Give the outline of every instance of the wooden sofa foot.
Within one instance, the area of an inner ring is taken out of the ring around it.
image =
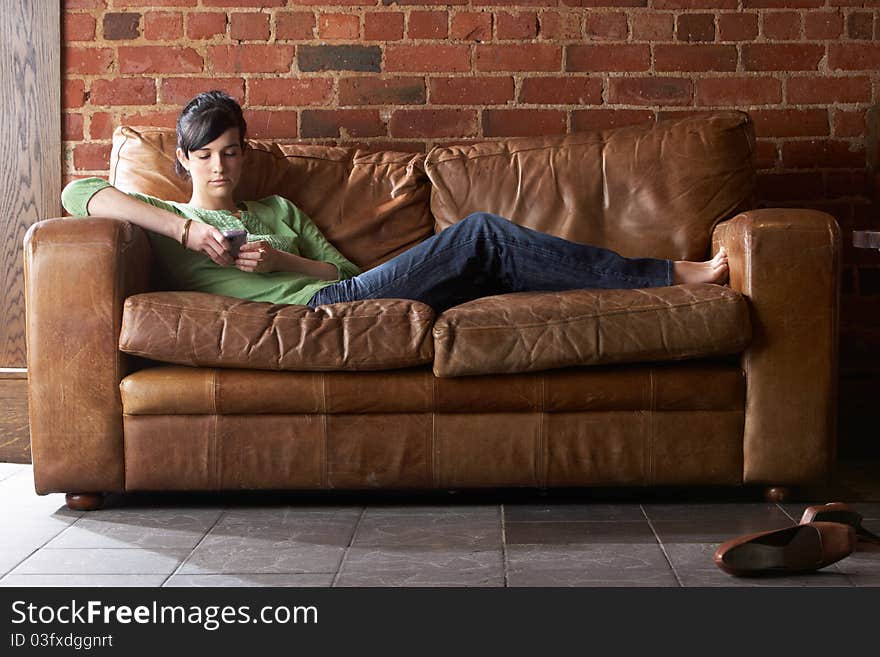
[[[764,489],[764,497],[767,502],[774,503],[783,503],[791,500],[792,494],[792,490],[787,487],[768,487]]]
[[[88,511],[100,509],[103,505],[104,499],[103,493],[66,493],[66,504],[69,509],[74,510]]]

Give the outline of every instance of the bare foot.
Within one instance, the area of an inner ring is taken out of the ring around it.
[[[721,284],[728,278],[728,259],[726,250],[722,247],[719,251],[711,260],[702,262],[684,261],[675,261],[673,268],[673,284],[690,283],[712,283]]]

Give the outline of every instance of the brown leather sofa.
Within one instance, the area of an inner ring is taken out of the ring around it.
[[[145,231],[126,222],[97,218],[56,218],[34,224],[24,238],[31,439],[37,493],[68,492],[68,504],[93,509],[106,492],[161,490],[433,488],[705,485],[782,487],[826,481],[834,461],[840,230],[831,215],[804,209],[751,209],[755,182],[753,125],[744,112],[721,112],[591,133],[435,147],[426,154],[253,141],[240,194],[245,199],[280,193],[303,208],[342,252],[363,269],[374,266],[475,211],[490,211],[540,231],[611,248],[625,255],[703,260],[723,245],[730,252],[730,286],[702,284],[640,290],[581,290],[492,296],[455,306],[440,315],[419,302],[390,299],[309,307],[275,305],[191,292],[163,291]],[[120,188],[186,202],[190,190],[172,171],[174,132],[166,129],[121,127],[114,134],[110,181]]]

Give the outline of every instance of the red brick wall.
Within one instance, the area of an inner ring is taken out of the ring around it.
[[[818,207],[834,213],[844,230],[843,330],[861,330],[876,319],[880,289],[880,255],[850,248],[853,227],[880,227],[876,203],[880,185],[867,161],[877,162],[879,126],[867,127],[867,109],[880,101],[880,0],[339,0],[334,4],[319,0],[65,0],[63,33],[65,167],[68,175],[106,174],[111,132],[120,123],[173,125],[179,106],[199,90],[225,88],[244,103],[252,136],[423,150],[436,143],[579,131],[644,121],[710,108],[740,108],[753,114],[758,135],[759,195],[764,204]],[[880,353],[880,336],[876,343],[844,340],[844,366],[848,345],[860,343]]]

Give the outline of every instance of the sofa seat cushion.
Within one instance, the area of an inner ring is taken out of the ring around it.
[[[125,300],[119,346],[121,351],[158,361],[194,366],[278,370],[377,370],[410,367],[430,363],[434,354],[430,331],[435,316],[432,308],[416,301],[385,299],[326,305],[313,310],[306,306],[273,304],[196,292],[153,292],[131,296]]]
[[[440,315],[434,325],[434,374],[439,377],[536,371],[563,367],[631,362],[669,361],[738,353],[746,347],[752,335],[746,301],[741,294],[725,286],[710,284],[687,284],[659,288],[624,290],[587,289],[558,292],[517,293],[485,297],[449,309]]]

